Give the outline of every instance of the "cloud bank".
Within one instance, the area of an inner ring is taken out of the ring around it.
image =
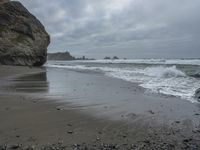
[[[26,0],[20,0],[33,14],[37,16],[44,25],[51,36],[51,44],[49,48],[49,52],[64,51],[68,50],[73,54],[77,56],[85,55],[89,57],[103,58],[105,55],[110,56],[117,55],[121,57],[136,58],[186,58],[200,57],[200,32],[199,28],[200,24],[200,0],[170,0],[166,1],[160,0],[91,0]]]

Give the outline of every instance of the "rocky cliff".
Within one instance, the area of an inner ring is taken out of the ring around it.
[[[72,56],[71,55],[69,52],[58,52],[56,53],[49,53],[48,56],[48,60],[74,60],[76,59]]]
[[[47,57],[47,48],[50,42],[50,38],[44,27],[37,18],[32,15],[20,2],[14,1],[4,0],[0,0],[0,63],[6,65],[22,65],[35,66],[39,66],[43,65],[46,61]]]

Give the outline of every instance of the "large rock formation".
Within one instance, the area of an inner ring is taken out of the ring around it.
[[[67,60],[74,60],[76,59],[72,56],[71,55],[70,53],[66,51],[67,52],[63,52],[51,53],[48,54],[48,60],[62,60],[60,61],[64,60],[62,61]]]
[[[35,66],[39,66],[43,65],[46,61],[47,57],[47,48],[50,42],[50,38],[44,27],[37,18],[32,15],[20,2],[5,0],[0,0],[0,63],[6,65],[22,65]]]

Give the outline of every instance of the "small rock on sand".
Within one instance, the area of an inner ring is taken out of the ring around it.
[[[154,114],[156,113],[151,110],[147,111],[152,114]]]
[[[66,133],[70,134],[73,134],[73,131],[69,131]]]

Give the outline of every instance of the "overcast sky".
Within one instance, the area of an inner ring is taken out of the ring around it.
[[[111,56],[116,55],[120,57],[133,58],[189,58],[200,57],[200,0],[20,0],[44,25],[46,29],[51,36],[51,43],[49,47],[49,52],[64,51],[69,50],[74,56],[80,56],[84,55],[88,57],[102,58],[105,56]]]

